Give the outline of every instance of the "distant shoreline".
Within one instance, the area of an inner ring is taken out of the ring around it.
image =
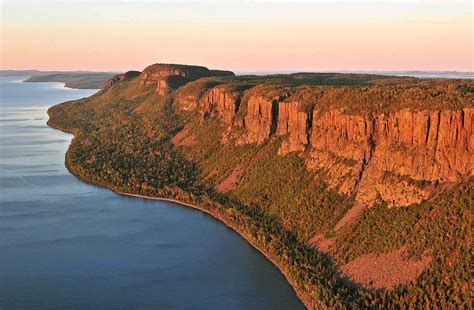
[[[66,88],[77,89],[100,89],[104,87],[107,81],[117,74],[116,72],[100,72],[78,71],[44,71],[27,70],[23,71],[5,70],[0,70],[0,77],[18,77],[25,78],[24,82],[28,83],[39,82],[55,82],[64,83]]]
[[[411,77],[420,78],[424,78],[431,79],[429,78],[442,79],[474,79],[474,72],[468,71],[368,71],[360,70],[362,71],[353,70],[324,70],[320,71],[290,70],[286,70],[282,71],[235,71],[237,76],[250,75],[264,76],[265,75],[291,74],[304,73],[332,73],[355,74],[375,75],[384,76]]]
[[[53,73],[55,74],[35,75],[28,78],[23,82],[60,82],[65,84],[65,87],[76,89],[100,89],[104,87],[107,81],[111,79],[115,75],[108,73]]]

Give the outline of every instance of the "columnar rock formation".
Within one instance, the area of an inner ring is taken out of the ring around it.
[[[269,138],[271,134],[275,133],[278,114],[278,101],[275,99],[268,99],[263,96],[251,96],[247,103],[247,112],[244,121],[244,125],[247,131],[247,132],[242,141],[245,143],[255,143],[260,144]]]
[[[275,134],[277,129],[279,116],[279,104],[291,95],[284,88],[280,89],[274,89],[266,90],[263,88],[258,86],[253,90],[249,91],[246,97],[246,104],[247,108],[245,116],[244,115],[243,125],[247,132],[239,139],[238,143],[241,144],[252,143],[261,144],[267,140],[271,135]]]
[[[362,177],[357,197],[358,202],[369,204],[376,200],[378,196],[394,205],[408,205],[412,203],[418,203],[429,195],[431,188],[425,185],[434,182],[454,182],[465,176],[474,174],[474,139],[473,130],[474,108],[470,107],[455,111],[448,110],[440,111],[416,111],[405,109],[386,117],[380,115],[375,119],[374,138],[374,149],[371,161]]]
[[[356,115],[347,115],[338,110],[331,110],[327,112],[323,112],[316,109],[313,112],[313,120],[310,126],[312,128],[310,138],[310,151],[306,160],[307,165],[309,169],[322,169],[327,175],[325,179],[329,186],[338,188],[341,193],[348,194],[352,193],[356,188],[364,170],[370,160],[373,147],[373,122],[369,119]]]
[[[206,92],[206,93],[201,100],[202,102],[202,107],[201,112],[204,119],[217,114],[224,124],[227,126],[231,125],[233,118],[238,110],[240,103],[240,93],[232,89],[227,89],[223,87],[215,87]]]
[[[303,111],[304,107],[300,102],[296,101],[297,102],[280,102],[278,109],[277,135],[282,136],[287,136],[287,139],[284,140],[281,145],[278,152],[280,155],[284,155],[290,152],[297,151],[304,151],[309,142],[310,129],[312,118],[310,112]]]
[[[237,144],[261,144],[274,137],[283,137],[278,153],[282,156],[292,152],[299,152],[304,159],[309,170],[317,170],[323,173],[325,182],[343,194],[356,194],[356,202],[367,206],[382,200],[394,206],[404,206],[419,202],[428,197],[434,188],[434,183],[456,181],[467,175],[474,175],[474,151],[473,122],[474,108],[469,106],[461,109],[442,108],[436,98],[437,94],[425,99],[433,102],[434,110],[424,105],[421,110],[412,108],[401,108],[386,112],[374,109],[369,113],[362,114],[351,112],[350,92],[354,92],[354,101],[360,102],[369,94],[384,103],[413,104],[419,95],[416,89],[388,95],[378,89],[362,92],[358,89],[333,89],[326,92],[320,89],[305,94],[313,95],[317,100],[299,98],[286,89],[267,89],[259,86],[245,92],[240,92],[231,87],[220,85],[206,91],[195,105],[204,119],[217,115],[226,129],[224,143],[234,137]],[[234,121],[242,104],[243,106],[240,121]],[[345,105],[338,105],[338,97]],[[197,99],[184,98],[191,101]],[[242,130],[241,134],[235,133]]]
[[[464,176],[474,174],[474,163],[473,124],[474,108],[465,108],[457,111],[416,111],[409,109],[404,109],[391,115],[380,114],[369,117],[342,114],[337,110],[324,113],[320,117],[318,111],[314,110],[310,142],[310,152],[307,158],[308,167],[327,170],[326,182],[347,194],[357,191],[356,202],[371,205],[379,198],[393,205],[403,206],[419,202],[428,196],[432,188],[428,186],[433,182],[457,181]]]

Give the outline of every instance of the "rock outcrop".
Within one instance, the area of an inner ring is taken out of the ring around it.
[[[154,88],[156,93],[163,96],[191,81],[205,77],[220,76],[234,76],[232,72],[228,71],[210,70],[207,67],[170,64],[155,64],[146,68],[140,75],[140,85]]]
[[[225,126],[229,127],[232,123],[233,118],[237,112],[239,108],[241,98],[241,94],[237,91],[231,88],[227,87],[214,87],[205,93],[205,94],[201,100],[201,107],[202,118],[205,119],[212,116],[217,114],[220,119]]]
[[[246,130],[246,134],[242,136],[238,143],[241,144],[247,144],[252,143],[261,144],[276,132],[277,128],[279,113],[279,107],[280,103],[291,95],[283,89],[281,90],[274,90],[264,94],[263,95],[258,92],[251,92],[247,98],[247,110],[243,122],[243,126]]]
[[[371,204],[379,197],[393,205],[408,205],[412,203],[418,203],[423,199],[427,198],[430,192],[429,184],[437,182],[455,182],[466,176],[474,174],[474,137],[473,132],[474,108],[470,107],[455,111],[450,110],[436,111],[414,111],[407,109],[402,110],[387,117],[380,115],[375,119],[374,140],[375,144],[371,161],[361,179],[357,195],[357,201],[366,204]]]
[[[278,109],[278,116],[276,134],[280,136],[287,136],[280,146],[277,154],[284,155],[290,152],[296,151],[303,152],[309,143],[309,137],[311,121],[312,121],[311,112],[307,111],[303,111],[304,105],[297,101],[295,102],[280,102]]]
[[[275,99],[267,99],[262,96],[253,96],[248,100],[247,113],[244,119],[244,125],[247,132],[243,138],[242,143],[255,143],[260,144],[269,138],[271,134],[275,132],[276,128],[278,112],[278,101]]]
[[[373,141],[371,141],[371,137],[373,130],[373,121],[357,115],[347,115],[338,110],[332,110],[328,112],[322,112],[316,109],[313,112],[313,117],[311,125],[310,144],[311,147],[306,162],[309,169],[319,169],[325,172],[326,175],[325,180],[329,186],[338,188],[339,192],[345,194],[349,194],[354,191],[366,165],[370,159]]]
[[[382,114],[369,117],[342,114],[338,111],[331,111],[319,116],[314,111],[311,139],[311,151],[307,161],[308,167],[327,170],[327,184],[339,188],[339,192],[346,193],[357,191],[356,202],[369,205],[380,199],[394,206],[403,206],[419,202],[427,197],[432,189],[428,186],[434,182],[454,182],[465,176],[474,174],[474,139],[472,130],[474,114],[474,108],[465,108],[458,111],[414,111],[407,108],[387,116]]]
[[[222,81],[218,78],[210,77],[212,78],[204,78],[193,81],[188,83],[176,90],[173,94],[172,99],[174,107],[179,111],[191,112],[192,111],[198,111],[200,108],[201,98],[206,91],[218,85],[222,84]]]

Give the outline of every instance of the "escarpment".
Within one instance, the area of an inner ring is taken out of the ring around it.
[[[320,116],[314,114],[311,138],[311,150],[307,160],[308,167],[327,170],[327,182],[343,193],[357,192],[356,202],[370,205],[380,199],[394,206],[404,206],[419,202],[427,197],[434,188],[430,185],[435,182],[453,182],[474,174],[474,154],[472,146],[473,135],[472,128],[474,108],[470,107],[459,110],[416,111],[411,109],[404,109],[389,115],[379,114],[368,117],[344,115],[337,111],[328,112]]]
[[[361,180],[361,185],[356,199],[362,203],[370,204],[379,197],[393,205],[407,205],[419,202],[427,197],[434,188],[430,184],[442,182],[455,182],[474,174],[473,124],[474,108],[470,107],[458,110],[416,111],[405,109],[397,112],[387,117],[380,115],[375,119],[374,138],[375,145],[371,162]]]
[[[203,120],[216,115],[227,130],[221,142],[228,143],[231,139],[236,145],[253,144],[260,145],[275,138],[281,138],[278,155],[283,156],[294,151],[301,155],[310,171],[319,171],[327,185],[342,194],[349,195],[355,194],[356,202],[369,206],[377,202],[385,201],[392,206],[406,206],[426,199],[438,183],[455,182],[474,174],[474,147],[472,94],[455,97],[460,109],[449,103],[454,96],[445,88],[424,94],[417,88],[323,88],[305,89],[259,85],[241,92],[225,84],[210,88],[200,97],[179,99],[193,101]],[[359,114],[355,109],[362,103],[369,107]],[[431,109],[423,100],[431,102]],[[443,106],[443,99],[448,101]],[[184,104],[183,109],[189,110]]]
[[[354,195],[356,203],[368,205],[383,201],[393,206],[405,206],[425,200],[439,183],[455,182],[474,173],[472,121],[473,117],[473,86],[471,81],[441,81],[365,76],[326,74],[297,74],[286,77],[235,77],[232,72],[213,70],[204,67],[168,64],[156,64],[145,68],[142,72],[132,71],[116,76],[109,80],[103,90],[108,90],[125,81],[131,81],[137,91],[164,97],[170,95],[175,109],[198,117],[200,124],[216,117],[224,129],[216,139],[223,143],[230,143],[237,146],[252,145],[260,146],[278,139],[279,146],[276,156],[285,156],[294,152],[303,159],[308,171],[317,171],[318,175],[331,188],[344,195]]]

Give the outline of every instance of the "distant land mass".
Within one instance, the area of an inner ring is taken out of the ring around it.
[[[474,72],[466,71],[373,71],[362,71],[364,70],[357,71],[343,70],[333,71],[329,70],[323,72],[332,73],[344,73],[367,74],[371,74],[387,76],[405,76],[409,77],[432,78],[442,78],[465,79],[474,79]],[[301,71],[293,71],[289,70],[287,71],[237,71],[236,74],[239,75],[261,75],[284,74],[301,73]],[[306,71],[309,73],[323,73],[316,71]]]
[[[51,71],[47,71],[31,70],[0,70],[0,76],[12,77],[19,76],[31,76],[38,75],[43,73],[44,74],[52,73]]]
[[[81,89],[99,89],[105,86],[106,82],[114,76],[121,72],[104,72],[82,71],[51,71],[29,70],[0,70],[0,76],[29,76],[24,82],[60,82],[65,84],[65,87]],[[441,78],[464,79],[474,79],[474,72],[446,71],[346,71],[330,71],[326,73],[344,73],[367,74],[386,76],[401,76],[425,78]],[[302,73],[299,71],[238,71],[235,75],[257,75],[259,76],[285,74]],[[322,72],[307,72],[310,73],[324,73]]]
[[[57,105],[49,109],[49,125],[75,135],[65,157],[68,169],[83,181],[106,187],[121,194],[151,199],[169,199],[202,210],[227,224],[268,257],[284,274],[306,306],[311,309],[376,309],[435,308],[448,309],[469,308],[472,289],[471,273],[472,251],[471,227],[474,192],[474,81],[470,79],[434,79],[387,75],[343,73],[305,73],[258,75],[236,75],[229,71],[210,70],[200,66],[154,64],[141,71],[132,71],[112,77],[100,91],[90,97]]]
[[[30,76],[23,82],[57,82],[64,83],[66,87],[80,89],[99,89],[103,87],[108,80],[119,72],[101,72],[79,71],[50,71],[28,70],[0,70],[0,76]]]

